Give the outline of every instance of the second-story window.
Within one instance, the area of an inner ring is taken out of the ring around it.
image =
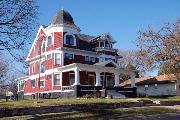
[[[41,66],[41,70],[40,68],[42,74],[43,72],[44,74],[45,70],[44,61],[43,63],[42,61]]]
[[[69,45],[75,45],[74,37],[71,35],[66,35],[66,44]]]
[[[48,36],[47,42],[47,46],[48,46],[52,44],[52,37],[50,36]]]
[[[60,53],[55,53],[55,64],[60,64]]]
[[[49,54],[46,56],[46,60],[48,60],[52,58],[52,56],[53,55]]]
[[[95,57],[90,57],[90,61],[93,62],[95,62]]]
[[[65,53],[64,56],[66,58],[70,59],[74,59],[74,54],[69,53]]]
[[[85,56],[85,61],[89,61],[89,56]]]

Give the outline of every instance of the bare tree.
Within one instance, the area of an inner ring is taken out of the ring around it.
[[[6,52],[6,51],[12,55],[17,61],[23,61],[22,55],[24,52],[25,47],[26,49],[26,45],[30,43],[30,41],[29,41],[35,28],[37,24],[37,19],[38,11],[37,13],[38,7],[35,0],[0,0],[0,52]],[[23,50],[24,51],[20,54],[19,55],[19,50]]]
[[[146,30],[142,31],[144,30],[139,31],[139,35],[137,41],[137,45],[140,50],[138,57],[139,65],[145,69],[148,70],[158,69],[161,66],[168,63],[171,68],[171,74],[174,74],[177,78],[177,86],[180,82],[180,58],[180,22],[179,20],[174,23],[167,23],[163,25],[160,29],[156,31],[149,27]]]
[[[0,86],[4,84],[4,79],[7,73],[8,69],[8,64],[5,60],[1,54],[0,55]]]

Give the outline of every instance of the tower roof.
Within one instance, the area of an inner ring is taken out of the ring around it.
[[[58,11],[53,17],[51,23],[51,24],[55,25],[60,24],[66,24],[71,25],[76,27],[76,25],[75,25],[72,17],[69,12],[66,11],[62,9],[63,10]]]

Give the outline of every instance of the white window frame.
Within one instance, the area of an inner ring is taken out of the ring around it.
[[[65,45],[69,45],[69,44],[66,43],[66,36],[68,35],[72,35],[74,40],[74,45],[71,45],[72,46],[76,46],[76,39],[74,35],[75,34],[70,33],[66,33],[64,36],[64,43]]]
[[[61,53],[54,53],[54,65],[61,65],[61,58]],[[60,62],[59,64],[56,64],[56,54],[59,54],[60,56],[59,60]]]
[[[51,46],[49,45],[53,45],[53,35],[51,34],[50,36],[49,34],[46,40],[46,47]],[[51,44],[48,45],[48,37],[51,37],[51,42],[52,40]]]
[[[53,86],[61,86],[61,76],[60,75],[62,74],[58,73],[55,73],[53,77]],[[58,75],[59,75],[59,85],[56,85],[54,84],[55,80],[55,76]]]

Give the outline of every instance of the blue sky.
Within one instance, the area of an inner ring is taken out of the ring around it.
[[[67,11],[72,15],[77,26],[81,27],[81,33],[92,35],[99,35],[103,33],[109,32],[118,42],[115,46],[116,48],[124,50],[136,49],[135,42],[134,42],[137,37],[137,33],[139,29],[146,28],[149,24],[155,28],[161,27],[162,23],[169,21],[173,22],[179,18],[180,18],[180,1],[176,0],[38,0],[38,5],[40,6],[39,13],[40,11],[39,20],[40,24],[48,25],[50,22],[54,14],[63,7]],[[36,34],[36,30],[34,34]]]

